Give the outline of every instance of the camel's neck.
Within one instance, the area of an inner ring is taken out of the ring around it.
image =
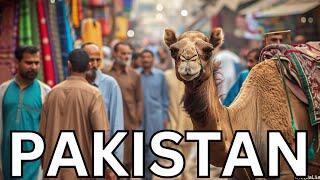
[[[184,101],[184,105],[185,109],[191,117],[194,128],[194,130],[205,130],[209,131],[218,130],[222,130],[221,122],[228,117],[226,109],[222,106],[219,100],[217,85],[214,77],[211,73],[208,79],[198,85],[190,84],[186,84]],[[222,166],[225,161],[227,154],[226,146],[224,141],[221,142],[211,143],[210,146],[213,156],[210,156],[210,163],[216,166]]]
[[[204,130],[202,129],[215,130],[222,130],[219,124],[221,118],[223,118],[225,114],[225,111],[219,100],[217,84],[213,75],[210,75],[210,77],[199,85],[197,86],[190,84],[186,84],[184,104],[185,109],[190,116],[192,120],[194,125],[194,129],[199,129]]]

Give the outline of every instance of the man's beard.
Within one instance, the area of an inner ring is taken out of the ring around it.
[[[20,72],[20,74],[22,78],[30,81],[34,80],[37,76],[38,72],[36,71],[30,70],[32,71],[28,71]]]
[[[93,68],[89,70],[85,73],[87,81],[91,84],[93,83],[96,78],[97,74],[96,70],[97,72],[97,69],[95,68]]]
[[[130,65],[131,61],[129,60],[127,61],[116,59],[115,62],[116,63],[121,66],[124,67]]]

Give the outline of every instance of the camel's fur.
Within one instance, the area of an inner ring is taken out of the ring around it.
[[[211,164],[218,166],[222,166],[226,159],[228,149],[234,133],[231,129],[231,125],[234,130],[249,130],[254,140],[264,171],[267,167],[267,130],[280,130],[293,149],[294,147],[294,139],[289,108],[281,75],[279,71],[275,60],[267,60],[257,65],[252,69],[239,94],[231,106],[227,108],[222,106],[219,100],[217,85],[217,81],[213,75],[217,69],[216,63],[212,60],[200,59],[204,65],[203,70],[198,77],[188,81],[182,78],[176,67],[178,79],[182,80],[186,86],[185,91],[184,106],[192,119],[195,130],[223,130],[224,142],[211,144],[211,153],[210,160]],[[217,29],[211,34],[210,38],[204,38],[193,31],[190,34],[191,38],[188,39],[188,32],[181,35],[181,37],[176,38],[174,31],[166,30],[165,41],[170,48],[174,47],[176,52],[182,52],[182,50],[177,51],[179,40],[184,39],[185,42],[194,40],[198,38],[213,45],[213,49],[222,44],[223,38],[223,34],[221,29]],[[308,131],[309,143],[312,136],[312,132],[305,105],[301,102],[288,90],[288,92],[294,116],[298,129]],[[281,172],[290,173],[285,177],[292,178],[293,175],[282,159],[281,164]],[[319,167],[313,168],[309,168],[309,174],[319,174]],[[180,65],[179,53],[174,57],[176,61],[176,66]],[[244,174],[240,174],[239,178],[245,178]]]

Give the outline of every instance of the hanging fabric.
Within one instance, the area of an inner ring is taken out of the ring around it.
[[[31,33],[32,39],[32,44],[35,46],[40,47],[40,40],[39,27],[38,22],[36,0],[30,0],[30,13],[31,23],[31,27],[32,35]],[[43,70],[43,63],[44,62],[40,61],[40,67],[37,78],[41,81],[44,81]]]
[[[125,39],[127,37],[127,33],[129,25],[128,22],[128,18],[125,16],[120,16],[116,17],[116,23],[117,27],[116,29],[115,36],[120,39]]]
[[[115,13],[118,15],[121,15],[123,11],[124,7],[124,3],[123,0],[114,0]]]
[[[71,0],[71,21],[74,28],[78,28],[80,25],[79,17],[79,13],[78,0]]]
[[[100,5],[100,7],[106,5],[106,1],[104,0],[88,0],[88,5],[91,6],[99,7]]]
[[[14,59],[14,52],[16,45],[17,34],[18,26],[18,15],[19,11],[17,5],[12,1],[13,2],[9,2],[4,6],[0,7],[0,62],[0,84],[5,81],[11,79],[15,72]]]
[[[45,82],[50,86],[53,87],[51,86],[55,85],[54,69],[52,59],[50,46],[49,41],[47,25],[44,8],[44,4],[42,0],[37,0],[37,4],[38,20],[40,32],[41,42],[41,47],[43,59],[44,73]]]
[[[31,20],[30,5],[30,1],[28,0],[20,0],[20,4],[19,23],[19,45],[22,46],[28,45],[32,45],[32,35]]]
[[[109,19],[105,17],[101,17],[96,20],[99,21],[101,25],[102,36],[106,36],[110,34],[111,32],[111,28],[110,19]]]
[[[53,67],[55,73],[53,74],[57,84],[59,82],[58,79],[59,79],[57,71],[58,71],[56,59],[55,49],[55,45],[52,38],[52,33],[53,29],[51,27],[52,20],[49,16],[49,2],[51,5],[51,2],[46,0],[44,2],[43,0],[44,6],[44,11],[46,19],[46,23],[48,32],[48,37],[50,46],[51,56]]]
[[[83,10],[82,1],[80,0],[78,0],[78,16],[80,21],[84,18],[83,15]]]
[[[56,6],[54,3],[50,3],[49,1],[48,5],[49,29],[51,29],[50,34],[50,38],[52,42],[52,46],[55,47],[52,49],[53,55],[53,60],[55,64],[55,70],[57,77],[57,83],[62,81],[65,79],[63,69],[63,64],[61,51],[61,47],[59,35],[59,31],[56,12]]]
[[[124,12],[125,12],[129,14],[132,8],[132,2],[133,4],[132,0],[124,0],[123,5],[124,3]]]
[[[82,28],[81,31],[81,35],[83,43],[90,42],[96,43],[98,46],[102,47],[103,44],[102,35],[101,25],[99,21],[97,21],[92,18],[87,18],[83,20]]]
[[[61,50],[63,62],[63,67],[64,77],[67,77],[68,73],[68,67],[67,65],[69,51],[70,53],[73,48],[73,40],[71,34],[71,29],[69,21],[69,15],[68,17],[69,11],[64,0],[56,0],[57,19],[61,46]]]

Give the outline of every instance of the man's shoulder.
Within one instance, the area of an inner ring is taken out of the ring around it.
[[[164,75],[164,73],[161,69],[155,68],[153,68],[153,70],[155,74]]]
[[[103,73],[101,73],[101,80],[102,82],[107,84],[110,85],[117,85],[118,87],[118,84],[116,80],[113,76]]]
[[[11,80],[8,80],[4,82],[1,84],[0,83],[0,88],[3,88],[8,86],[14,79],[9,79]]]
[[[51,89],[48,85],[43,82],[39,80],[36,81],[39,83],[39,84],[41,88],[42,88],[47,92],[51,90]]]
[[[6,81],[0,85],[0,96],[2,97],[5,93],[5,92],[11,83],[12,81],[13,83],[13,79]]]
[[[100,94],[100,92],[98,88],[86,82],[82,81],[77,81],[77,83],[72,83],[71,81],[67,80],[65,80],[54,87],[51,92],[55,92],[70,91],[81,91],[90,94],[96,94],[94,95]]]
[[[244,70],[240,72],[239,76],[244,77],[245,77],[249,74],[249,70]]]
[[[130,67],[127,68],[128,75],[134,78],[140,78],[140,76],[141,76],[139,72],[138,72],[134,69]]]

